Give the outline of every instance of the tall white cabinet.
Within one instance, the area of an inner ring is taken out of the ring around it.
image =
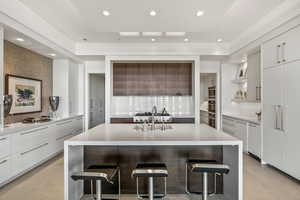
[[[272,165],[292,176],[300,180],[300,155],[299,157],[300,147],[299,143],[300,139],[299,128],[300,104],[300,86],[299,82],[300,72],[300,28],[298,27],[264,44],[262,48],[264,69],[263,72],[263,152],[263,161]]]

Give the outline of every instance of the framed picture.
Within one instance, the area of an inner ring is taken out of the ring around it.
[[[41,112],[42,110],[42,80],[34,79],[20,76],[10,75],[6,75],[6,93],[12,95],[13,99],[12,105],[11,109],[10,114],[23,114],[28,113]]]

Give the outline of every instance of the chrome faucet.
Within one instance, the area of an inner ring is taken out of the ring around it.
[[[157,115],[157,107],[155,106],[153,106],[152,111],[152,117],[151,121],[152,119],[151,123],[152,121],[151,125],[151,129],[154,130],[155,128],[155,115]]]

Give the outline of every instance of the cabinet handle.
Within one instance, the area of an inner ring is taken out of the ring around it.
[[[8,139],[8,137],[4,137],[6,138],[1,138],[0,141],[3,141]]]
[[[286,42],[282,43],[282,49],[281,47],[282,53],[282,62],[286,62],[285,55],[285,49],[286,43],[284,43]]]
[[[67,135],[62,136],[56,139],[56,141],[60,140],[69,136],[73,135],[75,133],[73,132]]]
[[[275,129],[277,130],[281,130],[281,127],[279,125],[280,118],[279,113],[280,105],[274,105],[275,113]]]
[[[47,127],[42,127],[44,128],[40,128],[38,129],[32,130],[25,132],[24,132],[19,135],[25,135],[39,131],[49,128]]]
[[[4,160],[0,162],[0,166],[1,165],[7,162],[9,160]]]
[[[284,131],[284,113],[283,106],[280,106],[280,124],[281,122],[280,130],[283,131]]]
[[[48,145],[48,143],[44,143],[46,144],[43,144],[39,146],[24,152],[23,152],[19,154],[24,155],[31,152],[41,148]]]
[[[57,123],[57,125],[62,125],[67,124],[72,122],[72,120],[64,122],[60,123]]]
[[[276,54],[277,59],[277,63],[280,63],[281,62],[279,57],[281,45],[277,45]]]

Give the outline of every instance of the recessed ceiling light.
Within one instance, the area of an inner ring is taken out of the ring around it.
[[[50,53],[47,55],[54,57],[57,55],[54,53]]]
[[[106,10],[105,10],[101,13],[105,16],[109,16],[110,14],[110,12]]]
[[[152,38],[151,41],[154,42],[157,40],[154,38]]]
[[[142,32],[142,35],[145,36],[157,37],[162,36],[162,32]]]
[[[218,42],[222,42],[224,40],[222,38],[218,38],[217,41]]]
[[[166,36],[175,37],[181,37],[186,35],[186,32],[166,32],[165,34]]]
[[[190,39],[186,38],[185,37],[184,42],[188,42],[189,40]]]
[[[197,17],[202,16],[204,15],[204,12],[200,10],[198,10],[196,14],[196,16],[199,16]]]
[[[16,38],[16,40],[20,42],[23,42],[26,41],[22,38]]]
[[[156,16],[157,12],[156,14],[156,11],[152,10],[151,12],[150,10],[150,16]]]
[[[133,37],[140,36],[140,32],[120,32],[120,34],[119,32],[120,36],[127,37]]]

